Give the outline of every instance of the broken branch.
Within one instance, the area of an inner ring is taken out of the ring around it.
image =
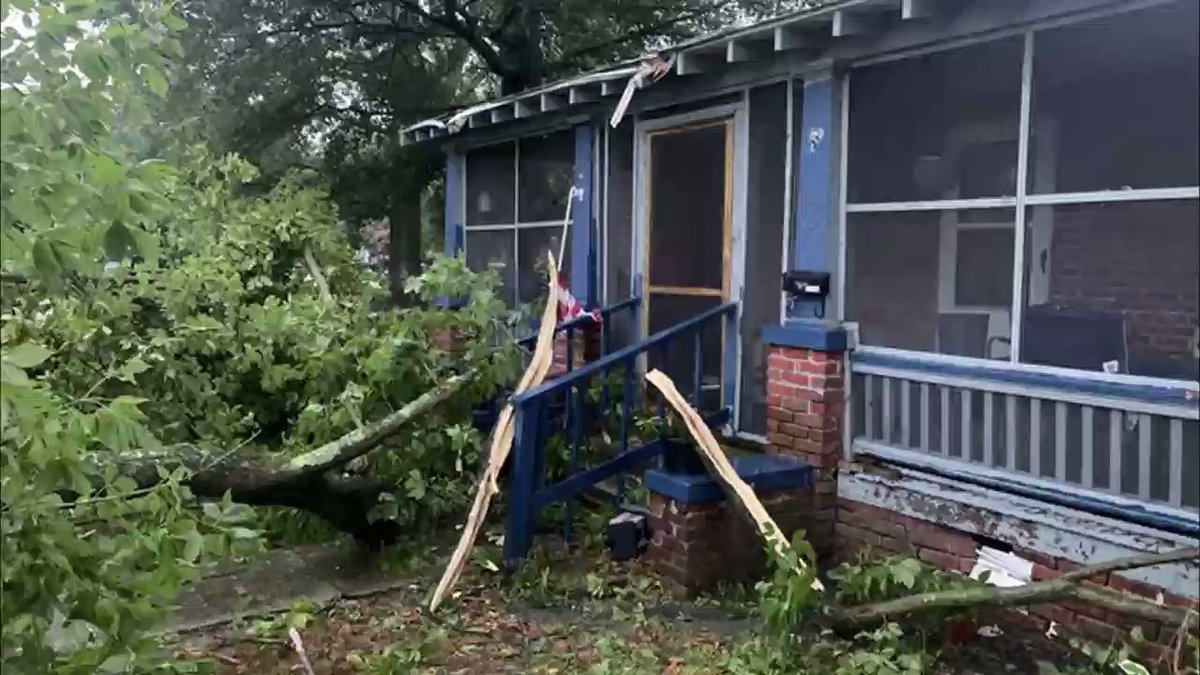
[[[458,543],[431,599],[429,611],[434,612],[459,579],[487,513],[491,498],[499,491],[497,479],[511,449],[514,435],[514,408],[509,402],[501,412],[491,435],[487,464],[481,477],[474,501]],[[558,290],[556,260],[549,253],[549,292],[532,358],[514,393],[518,394],[540,385],[548,372],[552,362]]]
[[[890,617],[907,616],[939,610],[981,607],[1014,607],[1077,600],[1098,605],[1116,612],[1149,620],[1196,627],[1196,617],[1188,615],[1188,610],[1158,605],[1132,596],[1123,596],[1108,590],[1082,586],[1078,581],[1109,571],[1134,569],[1200,558],[1200,549],[1187,549],[1169,553],[1142,554],[1078,569],[1054,579],[1008,588],[985,586],[929,592],[877,603],[834,610],[832,617],[835,627],[846,629],[860,629],[883,622]]]

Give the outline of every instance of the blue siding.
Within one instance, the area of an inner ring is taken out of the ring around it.
[[[593,142],[594,126],[586,124],[575,127],[574,186],[577,191],[572,211],[570,260],[571,264],[571,292],[584,306],[594,307],[598,299],[596,288],[596,259],[595,230],[592,219],[593,153]]]
[[[799,137],[794,139],[795,157],[794,165],[799,169],[797,197],[794,201],[796,212],[796,235],[793,242],[792,267],[796,269],[832,271],[835,267],[833,242],[836,236],[836,179],[838,175],[836,126],[839,80],[833,76],[805,83],[802,107],[802,123]],[[790,313],[794,317],[810,317],[816,314],[818,308],[812,303],[797,302]]]
[[[465,188],[465,162],[462,154],[452,150],[447,152],[446,160],[444,221],[444,250],[446,254],[452,256],[463,250],[465,245],[464,234],[463,192]]]

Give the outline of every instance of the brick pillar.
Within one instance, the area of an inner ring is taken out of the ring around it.
[[[837,466],[843,452],[842,438],[844,419],[844,353],[818,350],[804,347],[768,346],[768,438],[772,452],[799,458],[814,468],[814,488],[813,521],[808,528],[810,542],[821,553],[828,553],[832,544],[836,516]]]
[[[706,473],[688,474],[651,469],[645,475],[649,501],[651,538],[647,557],[661,574],[680,589],[691,593],[711,588],[721,582],[751,581],[763,578],[766,568],[765,542],[737,505],[729,503],[720,484]],[[790,539],[795,530],[807,530],[812,522],[812,469],[792,459],[767,455],[734,457],[731,461],[736,471],[752,488],[785,537]]]
[[[573,369],[577,369],[586,363],[596,360],[600,357],[600,327],[594,324],[572,330],[572,353]],[[567,369],[567,338],[564,331],[555,335],[553,346],[553,357],[551,367],[547,375],[547,379],[552,379],[565,373]]]
[[[710,589],[721,583],[752,582],[763,578],[767,571],[764,543],[757,531],[735,506],[723,501],[691,503],[653,492],[649,493],[651,539],[648,549],[648,557],[655,569],[680,590],[688,594]],[[760,500],[786,536],[809,525],[812,494],[804,487],[759,492]]]

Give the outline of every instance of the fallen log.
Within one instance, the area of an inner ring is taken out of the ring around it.
[[[1193,548],[1166,553],[1141,554],[1077,569],[1053,579],[1007,588],[984,586],[936,591],[908,596],[879,603],[832,609],[830,617],[834,628],[845,630],[861,630],[900,616],[908,617],[933,611],[989,607],[1016,607],[1076,600],[1089,603],[1132,617],[1184,627],[1193,631],[1197,625],[1196,611],[1162,605],[1132,596],[1127,596],[1105,588],[1081,585],[1083,580],[1105,573],[1200,559],[1200,549]]]
[[[181,466],[192,471],[185,483],[200,498],[222,498],[227,492],[234,502],[258,506],[287,506],[314,513],[374,549],[394,540],[399,533],[398,525],[388,520],[371,521],[368,514],[389,487],[374,479],[339,475],[338,469],[370,451],[423,417],[457,393],[474,378],[473,372],[451,377],[389,415],[346,434],[317,448],[291,458],[236,448],[225,455],[215,455],[196,446],[172,446],[161,450],[124,453],[115,459],[117,470],[135,481],[139,489],[152,488],[161,482],[160,467],[171,469]]]
[[[653,370],[644,377],[656,387],[684,421],[700,451],[699,455],[709,472],[721,486],[729,498],[752,523],[778,556],[783,560],[791,549],[790,544],[752,490],[737,474],[703,419],[679,392],[670,378],[659,370]],[[814,576],[810,588],[819,591],[824,591],[824,585]],[[796,556],[802,569],[807,566],[802,556]]]
[[[503,408],[491,433],[487,463],[480,479],[473,504],[458,543],[436,588],[429,605],[429,612],[434,612],[460,578],[488,511],[491,498],[499,492],[497,479],[511,449],[515,432],[513,407],[510,402]],[[549,253],[549,295],[542,316],[535,348],[531,360],[514,393],[519,394],[542,383],[552,364],[558,290],[556,260]]]

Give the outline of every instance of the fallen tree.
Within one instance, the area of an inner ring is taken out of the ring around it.
[[[833,625],[839,629],[860,630],[903,616],[912,616],[939,611],[993,607],[1019,607],[1073,601],[1082,601],[1129,617],[1195,630],[1197,626],[1197,612],[1193,609],[1167,606],[1134,596],[1121,594],[1103,587],[1082,584],[1085,580],[1111,572],[1149,567],[1166,564],[1200,560],[1200,549],[1193,548],[1165,553],[1150,553],[1126,557],[1073,570],[1053,579],[1007,588],[985,585],[951,589],[911,595],[883,602],[847,607],[832,607],[830,614]]]
[[[248,452],[238,449],[216,456],[193,447],[171,447],[161,451],[125,453],[119,456],[117,466],[121,473],[134,479],[139,490],[152,488],[161,482],[160,469],[181,466],[188,470],[187,486],[197,497],[220,498],[228,493],[234,502],[260,506],[286,506],[310,512],[373,548],[394,540],[401,529],[396,523],[387,519],[373,520],[369,515],[383,493],[394,487],[377,478],[344,475],[342,468],[393,437],[460,391],[471,379],[471,374],[454,376],[385,417],[312,450],[290,458],[261,452]]]

